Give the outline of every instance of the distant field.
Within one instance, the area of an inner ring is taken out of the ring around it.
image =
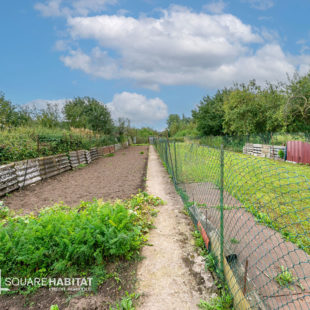
[[[235,198],[239,200],[258,220],[278,231],[286,238],[296,244],[310,254],[310,167],[275,161],[270,159],[261,158],[225,151],[224,180],[224,188],[228,192]],[[218,186],[220,185],[220,150],[196,145],[184,144],[176,144],[178,183],[187,183],[210,182]],[[174,151],[174,147],[171,148],[173,161],[175,160]]]

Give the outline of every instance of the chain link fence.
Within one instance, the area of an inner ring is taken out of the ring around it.
[[[209,250],[217,258],[219,271],[224,277],[234,298],[235,309],[310,309],[310,167],[246,155],[224,150],[223,146],[216,148],[194,144],[169,142],[165,139],[153,141],[163,163],[167,169],[195,224],[200,231]]]

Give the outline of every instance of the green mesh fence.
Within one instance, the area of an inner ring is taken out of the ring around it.
[[[155,146],[191,216],[200,231],[205,231],[207,236],[205,240],[210,249],[218,258],[219,268],[224,275],[234,299],[235,309],[310,309],[310,167],[298,165],[236,153],[219,148],[213,148],[201,145],[181,143],[174,143],[163,139],[155,141]]]

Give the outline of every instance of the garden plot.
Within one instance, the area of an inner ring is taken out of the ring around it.
[[[93,277],[92,291],[84,293],[77,291],[51,291],[47,288],[41,288],[34,292],[28,287],[22,288],[18,294],[0,295],[0,309],[13,310],[27,309],[46,310],[52,305],[58,305],[60,310],[94,309],[107,310],[124,296],[129,300],[136,297],[125,293],[135,291],[135,274],[140,258],[139,251],[146,241],[146,234],[152,226],[152,219],[156,214],[160,200],[143,193],[137,194],[139,189],[144,189],[148,150],[148,146],[138,146],[119,151],[113,156],[98,159],[88,166],[54,177],[11,194],[5,201],[11,210],[19,210],[27,216],[7,217],[0,223],[0,264],[3,277],[17,277],[21,279],[39,277],[74,278]],[[42,211],[43,206],[48,206],[63,200],[67,206],[57,205]],[[106,202],[104,201],[129,197],[127,201]],[[28,214],[31,212],[37,213],[38,217]],[[137,195],[130,199],[132,193]]]
[[[73,206],[78,204],[82,201],[90,201],[96,198],[101,198],[104,200],[113,200],[123,198],[128,198],[133,194],[137,193],[139,189],[143,188],[147,160],[148,146],[138,146],[118,151],[112,157],[99,158],[93,162],[88,166],[73,171],[69,171],[62,174],[27,187],[18,191],[13,192],[3,199],[5,204],[12,210],[24,213],[36,212],[44,207],[53,205],[55,203],[63,202],[67,205]]]

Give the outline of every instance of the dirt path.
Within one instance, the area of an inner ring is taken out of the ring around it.
[[[148,146],[135,146],[117,152],[111,157],[100,158],[92,162],[87,166],[73,171],[69,171],[41,182],[36,183],[18,191],[13,192],[7,197],[3,198],[5,204],[12,210],[17,211],[21,210],[22,213],[37,212],[43,207],[50,206],[61,201],[68,205],[73,206],[79,204],[80,201],[91,201],[95,198],[103,198],[104,200],[127,199],[133,194],[137,193],[139,189],[143,189],[144,185],[144,179],[148,154]]]
[[[166,309],[180,309],[184,310],[189,309],[196,309],[200,299],[208,300],[215,291],[212,277],[210,273],[204,271],[204,260],[197,254],[193,245],[194,241],[192,236],[193,226],[190,219],[183,212],[183,204],[176,192],[153,147],[150,147],[149,159],[147,175],[147,191],[151,194],[161,197],[167,204],[162,206],[155,222],[156,228],[150,232],[150,236],[149,243],[153,245],[144,247],[141,255],[145,257],[138,268],[138,287],[137,291],[142,294],[139,306],[139,310]]]

